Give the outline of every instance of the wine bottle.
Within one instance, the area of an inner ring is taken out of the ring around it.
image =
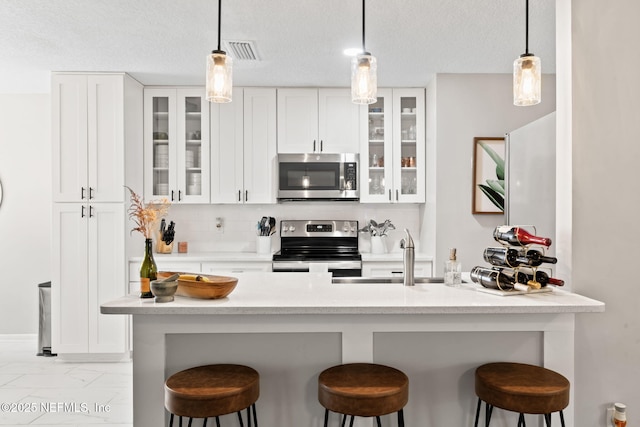
[[[544,271],[537,270],[535,273],[535,280],[533,274],[526,273],[521,271],[514,272],[515,280],[518,282],[524,284],[529,284],[529,282],[535,282],[539,283],[541,287],[545,287],[549,284],[557,286],[563,286],[565,282],[561,279],[551,277]]]
[[[525,252],[520,250],[520,254],[522,258],[526,258],[526,262],[521,263],[532,267],[536,267],[544,263],[557,264],[557,258],[553,257],[546,256],[540,251],[534,249],[530,249]]]
[[[140,298],[153,298],[150,287],[150,282],[157,279],[157,268],[152,251],[152,239],[145,239],[145,253],[143,261],[140,268]]]
[[[495,289],[505,291],[513,290],[514,289],[528,291],[529,287],[515,281],[513,277],[503,273],[500,269],[491,269],[479,266],[476,266],[471,270],[470,277],[472,281],[478,283],[486,288]]]
[[[536,267],[546,262],[554,264],[557,263],[557,258],[544,256],[540,251],[534,250],[530,250],[526,251],[503,247],[490,247],[485,249],[484,254],[484,260],[489,263],[495,266],[501,266],[514,268],[522,265],[530,267]]]
[[[498,226],[494,231],[494,239],[501,243],[519,246],[525,246],[531,244],[537,244],[549,247],[552,243],[552,239],[545,237],[536,236],[528,232],[524,229],[520,227],[506,225],[504,226]]]
[[[515,249],[503,247],[489,247],[485,249],[483,256],[485,261],[495,266],[517,267],[521,264],[518,258],[519,251]]]

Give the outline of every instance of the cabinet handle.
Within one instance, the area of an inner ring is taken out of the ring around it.
[[[83,187],[81,187],[81,199],[84,200],[85,198],[85,188]]]
[[[399,192],[396,188],[396,201],[400,200],[399,199]]]
[[[89,187],[89,200],[93,199],[93,188],[91,187]]]
[[[320,152],[324,151],[323,150],[323,140],[320,140]]]
[[[178,190],[178,201],[181,201],[181,190]]]
[[[313,140],[313,152],[317,151],[316,150],[316,140]]]
[[[89,218],[92,218],[94,216],[93,213],[93,208],[90,204],[89,209]]]
[[[85,216],[85,208],[84,204],[81,208],[81,218],[84,218]]]
[[[238,190],[238,202],[241,202],[241,190]]]
[[[392,193],[390,188],[388,192],[389,196],[389,201],[392,201]]]
[[[171,201],[174,201],[174,190],[171,190]]]
[[[249,201],[248,200],[248,190],[245,190],[245,202]]]

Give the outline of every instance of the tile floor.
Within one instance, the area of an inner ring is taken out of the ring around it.
[[[33,425],[41,427],[60,426],[72,426],[83,427],[95,425],[106,427],[132,427],[132,363],[76,363],[62,362],[55,357],[46,357],[36,356],[37,342],[33,341],[0,342],[0,426],[12,426]]]

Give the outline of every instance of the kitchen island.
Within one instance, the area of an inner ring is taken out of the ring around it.
[[[164,425],[165,415],[163,407],[163,384],[166,377],[182,369],[208,363],[235,362],[252,366],[261,373],[261,394],[258,404],[259,423],[264,426],[322,426],[323,410],[316,401],[317,375],[325,368],[338,363],[373,362],[391,365],[406,372],[410,380],[410,395],[405,414],[406,425],[472,425],[476,401],[473,389],[473,371],[478,364],[499,360],[539,364],[562,373],[573,383],[575,314],[604,311],[604,303],[557,289],[547,293],[510,296],[498,296],[476,291],[478,285],[471,283],[453,289],[437,283],[406,287],[396,284],[333,284],[327,273],[247,273],[238,275],[238,285],[229,297],[217,301],[178,297],[171,303],[160,303],[128,296],[103,304],[101,313],[133,315],[133,374],[134,426],[141,427]],[[573,426],[573,407],[571,403],[565,412],[567,426]],[[511,415],[498,411],[493,415],[511,420]],[[358,424],[367,425],[368,420],[360,420]]]

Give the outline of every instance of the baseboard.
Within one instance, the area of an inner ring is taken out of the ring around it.
[[[36,343],[38,338],[37,334],[0,334],[0,342],[18,342],[27,343],[31,342]]]

